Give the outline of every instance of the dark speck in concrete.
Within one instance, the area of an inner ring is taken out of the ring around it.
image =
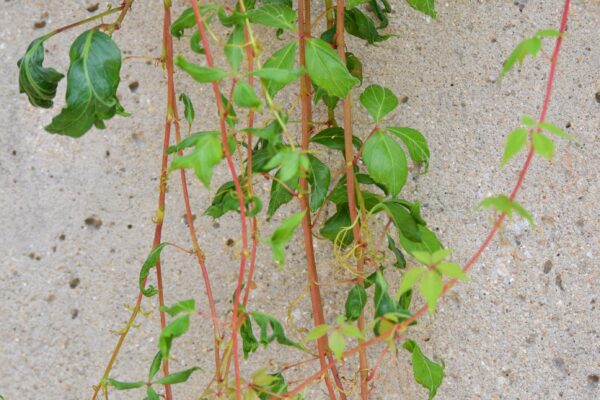
[[[556,274],[555,281],[556,285],[558,286],[560,290],[564,291],[565,290],[564,288],[561,274]]]
[[[596,100],[599,104],[600,102],[600,91],[598,92],[596,92],[595,97]]]
[[[79,311],[78,309],[72,309],[71,312],[71,318],[74,319],[78,317]]]
[[[139,83],[138,81],[134,81],[130,83],[128,87],[129,87],[129,90],[133,93],[135,93],[139,87]]]
[[[226,244],[229,248],[230,247],[234,246],[234,242],[235,243],[233,239],[229,238],[228,240],[227,238]]]
[[[93,13],[91,12],[96,12],[99,8],[99,3],[96,3],[91,5],[86,8],[88,12]]]
[[[546,260],[543,265],[543,271],[546,275],[547,274],[551,271],[553,264],[551,260]]]
[[[69,284],[70,288],[75,289],[80,283],[80,279],[78,278],[74,278],[70,280]]]
[[[102,220],[99,218],[95,216],[91,216],[87,218],[86,218],[84,222],[88,227],[92,227],[96,229],[99,229],[102,225]]]
[[[589,386],[593,388],[597,388],[599,385],[600,378],[599,375],[595,374],[591,374],[587,376],[587,381]]]

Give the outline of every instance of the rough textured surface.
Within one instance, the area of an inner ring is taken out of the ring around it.
[[[137,275],[152,238],[164,110],[165,83],[162,70],[141,59],[129,59],[124,65],[119,97],[134,117],[110,120],[106,131],[93,131],[79,140],[49,135],[42,130],[56,111],[34,110],[18,92],[16,63],[30,41],[45,31],[90,14],[85,9],[97,1],[5,0],[0,5],[0,127],[1,242],[4,253],[0,266],[0,339],[0,392],[7,400],[88,398],[117,340],[113,332],[121,328],[129,313],[122,305],[134,302]],[[530,210],[539,225],[535,231],[520,220],[509,222],[472,272],[473,282],[459,286],[440,304],[438,317],[426,320],[411,333],[429,356],[445,360],[447,376],[439,393],[439,399],[600,399],[599,237],[600,209],[599,177],[600,85],[600,3],[590,0],[574,2],[548,119],[577,136],[576,142],[559,141],[554,162],[536,160],[518,200]],[[384,84],[408,100],[391,115],[394,123],[421,129],[429,140],[433,159],[428,173],[413,180],[404,190],[404,197],[423,200],[424,214],[459,262],[468,258],[490,226],[490,215],[473,209],[483,197],[509,191],[523,158],[500,170],[499,163],[505,135],[518,125],[521,114],[538,114],[549,68],[546,57],[526,61],[522,71],[511,71],[500,88],[493,83],[502,62],[518,40],[540,28],[557,27],[563,1],[468,1],[438,2],[439,18],[435,22],[416,13],[403,2],[393,2],[395,11],[389,31],[399,35],[375,49],[351,40],[349,46],[365,63],[367,82]],[[206,251],[220,311],[225,312],[234,283],[239,234],[235,216],[224,217],[218,225],[199,215],[209,202],[206,192],[193,182],[192,203],[198,217],[199,237]],[[302,294],[306,280],[298,242],[290,248],[288,267],[276,273],[267,248],[259,252],[256,298],[271,312],[284,320],[291,299]],[[139,2],[115,37],[126,55],[160,57],[161,2]],[[155,312],[131,333],[113,376],[132,380],[144,376],[156,347],[159,319]],[[193,295],[206,310],[200,274],[192,259],[168,249],[164,257],[168,303]],[[396,362],[388,357],[374,397],[381,399],[415,399],[427,397],[411,380],[407,354],[400,353]],[[190,333],[174,351],[173,370],[196,364],[211,370],[209,322],[198,320]],[[179,188],[174,178],[168,194],[166,240],[188,245]],[[76,33],[70,32],[47,42],[47,64],[66,71],[68,45]],[[192,95],[201,119],[215,116],[208,87],[199,88],[177,74],[181,87]],[[344,275],[333,267],[330,244],[317,242],[322,280],[331,280]],[[338,314],[345,295],[341,290],[324,288],[326,311],[331,320]],[[198,373],[186,389],[175,389],[177,399],[196,399],[209,376]],[[250,371],[287,351],[276,348],[252,358],[243,371]],[[291,315],[295,324],[308,327],[310,316],[306,297]],[[357,134],[366,135],[366,115],[358,115]],[[325,399],[321,389],[312,389],[307,399]],[[227,178],[224,168],[217,173],[216,185]],[[56,107],[60,107],[65,90],[62,83]],[[111,398],[141,398],[116,392]]]

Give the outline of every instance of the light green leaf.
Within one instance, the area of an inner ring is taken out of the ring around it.
[[[253,88],[247,83],[242,81],[238,81],[234,90],[233,95],[233,100],[235,104],[241,107],[254,109],[257,110],[262,107],[262,102],[257,96]]]
[[[117,114],[126,115],[118,100],[116,93],[120,80],[121,51],[108,35],[96,29],[92,29],[81,34],[72,44],[69,55],[71,63],[67,75],[66,107],[62,109],[61,113],[53,118],[51,124],[46,127],[47,132],[67,135],[73,137],[79,137],[86,133],[93,125],[102,130],[105,126],[104,121],[110,119]]]
[[[163,330],[160,335],[159,340],[159,348],[162,354],[162,357],[166,359],[169,357],[171,347],[173,339],[182,336],[189,329],[190,319],[190,315],[185,315],[171,321]]]
[[[548,137],[540,133],[534,132],[532,141],[535,152],[544,158],[551,160],[553,156],[555,147],[553,141]]]
[[[158,394],[152,387],[153,386],[147,386],[147,397],[143,400],[160,400],[160,398]]]
[[[161,310],[166,312],[172,317],[173,317],[181,313],[191,313],[195,312],[196,308],[196,304],[194,299],[188,299],[176,303],[170,307],[161,307]]]
[[[558,30],[552,29],[546,29],[542,30],[539,30],[537,31],[535,36],[540,37],[557,37],[561,36],[561,34]]]
[[[542,45],[541,39],[537,37],[531,37],[520,42],[506,60],[503,65],[503,67],[498,79],[497,82],[500,83],[505,74],[512,69],[512,68],[518,61],[519,67],[523,62],[527,55],[531,55],[532,59],[536,57]]]
[[[191,126],[195,118],[195,112],[192,101],[191,100],[186,93],[181,93],[179,97],[179,100],[183,102],[184,106],[184,116],[189,125]]]
[[[330,329],[329,325],[325,324],[321,324],[312,329],[305,337],[305,341],[310,341],[318,339],[327,334]]]
[[[229,36],[229,38],[224,48],[225,58],[226,56],[227,61],[231,67],[234,74],[238,72],[240,66],[243,60],[243,52],[242,50],[245,43],[245,39],[244,30],[243,26],[236,26]]]
[[[435,19],[437,15],[435,8],[435,0],[407,0],[410,6],[419,11]]]
[[[220,135],[220,132],[216,131],[200,131],[202,132],[197,132],[190,135],[185,138],[175,145],[171,146],[167,149],[167,154],[171,154],[176,153],[187,148],[194,147],[197,143],[199,138],[203,135],[207,134]]]
[[[430,151],[425,137],[418,131],[414,129],[405,127],[387,127],[386,131],[396,136],[405,144],[410,156],[414,163],[424,163],[426,170],[429,165],[430,155]]]
[[[181,371],[173,373],[163,377],[156,381],[157,384],[161,384],[165,385],[170,384],[176,384],[184,382],[188,380],[192,373],[198,370],[202,369],[198,367],[193,367],[188,369]]]
[[[149,371],[148,379],[151,380],[158,372],[162,363],[162,352],[158,351],[155,356],[153,360],[150,368]]]
[[[353,337],[359,339],[364,339],[364,336],[358,327],[354,325],[345,323],[340,325],[340,332],[347,336]]]
[[[407,271],[403,276],[401,283],[397,292],[397,298],[400,298],[401,295],[413,289],[414,286],[419,282],[423,275],[426,271],[426,269],[421,267],[417,267],[419,268],[414,268]]]
[[[56,95],[57,86],[59,81],[65,76],[52,68],[47,68],[43,67],[44,57],[44,44],[45,38],[37,38],[29,46],[24,56],[18,61],[17,65],[19,69],[19,89],[20,93],[26,93],[31,104],[36,107],[49,108],[53,107],[53,100]]]
[[[218,68],[212,67],[203,67],[188,61],[182,56],[179,55],[175,57],[175,64],[181,69],[187,73],[196,81],[200,83],[209,83],[215,81],[219,81],[227,77],[228,75],[227,71]]]
[[[535,125],[536,123],[536,122],[531,116],[525,115],[521,117],[521,120],[522,124],[528,127],[531,127]]]
[[[144,283],[149,274],[150,269],[154,268],[158,262],[161,252],[168,243],[161,243],[153,249],[143,264],[140,271],[139,278],[139,287],[144,296],[149,297],[153,296],[159,292],[153,285],[149,285],[144,289]]]
[[[269,203],[268,207],[267,214],[269,220],[281,206],[287,203],[293,199],[293,195],[280,183],[281,177],[280,179],[281,173],[278,171],[275,176],[277,179],[272,181]],[[290,188],[294,188],[298,186],[298,178],[294,178],[284,183]]]
[[[119,381],[111,378],[106,378],[105,380],[106,384],[111,386],[115,388],[117,390],[127,390],[139,388],[144,386],[145,382],[142,381],[130,382]]]
[[[559,128],[555,125],[551,123],[547,122],[541,122],[538,126],[543,129],[556,136],[559,137],[571,140],[573,139],[573,136],[568,133],[565,131]]]
[[[443,286],[443,282],[440,275],[437,271],[428,271],[425,275],[421,281],[419,288],[429,307],[429,312],[434,315],[435,311],[437,302],[442,293]]]
[[[392,196],[396,196],[400,192],[406,181],[408,173],[407,161],[401,146],[388,136],[382,132],[378,131],[366,141],[363,149],[362,158],[366,165],[370,176],[377,182],[384,185],[389,191]]]
[[[208,188],[210,184],[214,167],[220,163],[223,157],[222,145],[220,135],[216,132],[206,132],[198,137],[195,148],[192,152],[186,155],[175,157],[171,163],[170,170],[185,168],[193,168],[198,179]]]
[[[457,263],[453,263],[444,262],[436,265],[436,269],[441,273],[446,276],[453,278],[464,280],[469,280],[468,276],[463,272],[461,267]]]
[[[285,265],[285,250],[284,246],[290,241],[293,236],[294,232],[304,217],[305,211],[301,211],[285,219],[281,225],[275,229],[268,241],[272,250],[274,260],[282,267]]]
[[[505,147],[504,153],[501,164],[503,166],[513,157],[520,152],[525,145],[527,140],[528,134],[527,129],[521,128],[513,131],[508,135]]]
[[[310,194],[310,210],[317,210],[323,203],[327,195],[331,178],[331,174],[329,168],[319,159],[309,154],[308,157],[310,164],[310,168],[308,174],[307,179],[310,184],[311,191]]]
[[[359,83],[359,80],[351,75],[347,68],[340,59],[338,54],[332,49],[328,43],[321,39],[314,38],[306,39],[306,69],[311,79],[316,85],[325,90],[328,94],[341,98],[345,98],[353,87]]]
[[[397,107],[398,103],[398,99],[390,89],[377,85],[369,85],[363,92],[360,97],[361,104],[365,107],[376,123],[380,122],[383,118]]]
[[[279,84],[286,85],[294,81],[303,75],[303,69],[299,68],[293,69],[267,68],[269,67],[256,70],[252,73],[256,76],[259,77],[265,81],[274,82]]]
[[[535,225],[532,217],[519,203],[515,201],[511,201],[507,196],[503,195],[498,195],[500,196],[486,198],[480,203],[479,208],[488,208],[491,206],[495,208],[498,212],[505,213],[511,218],[513,211],[527,220],[533,226]]]
[[[263,70],[268,69],[288,70],[288,71],[293,69],[296,61],[297,43],[295,40],[289,43],[285,46],[274,53],[263,65]],[[285,84],[270,80],[262,79],[263,83],[268,93],[272,97],[283,88]]]
[[[396,305],[390,296],[388,292],[388,284],[381,270],[376,271],[374,283],[375,285],[374,302],[375,314],[375,318],[380,317],[388,313],[396,311]]]
[[[309,159],[303,154],[288,147],[284,147],[266,164],[264,168],[269,169],[280,167],[280,179],[285,182],[291,180],[292,178],[300,176],[302,169],[309,170]]]
[[[413,340],[407,340],[403,346],[407,350],[412,353],[413,372],[416,382],[429,390],[429,400],[433,399],[442,383],[444,375],[444,366],[436,363],[427,358],[422,352],[418,345]]]
[[[328,338],[328,343],[330,348],[338,360],[342,360],[343,353],[346,347],[346,340],[344,336],[338,331],[333,331]]]
[[[523,207],[518,203],[515,201],[512,202],[512,207],[515,212],[520,216],[528,221],[532,227],[535,227],[535,223],[533,218],[529,212]]]
[[[286,30],[295,31],[296,29],[296,13],[292,8],[285,5],[277,4],[266,4],[257,9],[251,10],[248,13],[249,20],[253,23]]]
[[[362,313],[367,301],[367,294],[364,288],[360,285],[354,285],[348,294],[345,304],[345,316],[348,321],[355,321],[359,318]]]

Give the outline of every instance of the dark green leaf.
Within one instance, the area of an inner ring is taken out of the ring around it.
[[[256,9],[252,10],[248,12],[248,16],[251,22],[257,24],[293,31],[295,31],[296,27],[295,20],[296,22],[296,12],[290,7],[279,4],[268,4]]]
[[[267,167],[274,156],[279,152],[279,148],[275,146],[268,146],[259,150],[255,150],[253,154],[252,163],[254,173],[255,172],[268,172],[277,167]]]
[[[106,378],[105,382],[109,385],[114,387],[115,389],[120,390],[126,390],[139,388],[144,386],[145,382],[141,381],[133,382],[126,382],[120,381],[110,378]]]
[[[347,68],[340,59],[338,54],[332,49],[328,43],[321,39],[313,38],[306,40],[306,65],[307,71],[312,81],[318,86],[324,89],[329,95],[345,98],[353,87],[359,83],[359,80],[351,75]]]
[[[186,120],[191,127],[195,117],[195,111],[192,103],[189,97],[185,93],[181,93],[179,97],[179,100],[183,102],[184,106],[184,115]]]
[[[229,181],[222,185],[218,190],[210,206],[206,210],[203,214],[210,216],[215,219],[220,217],[230,211],[235,211],[239,212],[239,204],[235,187],[233,182]]]
[[[267,214],[269,220],[279,208],[293,199],[293,195],[277,180],[274,179],[272,182],[269,203],[268,207]],[[298,184],[298,178],[296,178],[287,182],[283,182],[290,188],[296,188]],[[279,172],[274,176],[279,179]]]
[[[201,54],[203,55],[205,54],[205,50],[202,43],[200,34],[198,30],[196,29],[192,35],[190,39],[190,47],[193,52],[197,54]]]
[[[414,163],[424,163],[426,168],[429,166],[430,152],[426,139],[420,132],[414,129],[405,127],[387,127],[386,131],[396,136],[405,144],[410,156]]]
[[[285,46],[274,53],[263,65],[263,69],[269,69],[292,70],[294,67],[296,61],[297,45],[297,41],[292,41]],[[263,79],[263,83],[267,91],[271,97],[281,90],[286,85],[275,81]]]
[[[375,318],[380,317],[388,313],[396,311],[396,305],[390,296],[388,292],[388,284],[382,272],[383,271],[377,271],[375,277],[375,291],[374,298]]]
[[[403,347],[412,353],[412,357],[413,371],[416,382],[429,390],[429,400],[433,399],[442,383],[444,375],[444,366],[436,363],[432,361],[424,355],[418,345],[412,340],[408,340],[404,343]]]
[[[279,394],[283,394],[288,391],[288,387],[282,374],[279,372],[274,374],[269,374],[270,377],[272,377],[271,382],[267,385],[261,387],[270,393],[263,392],[259,393],[260,400],[266,400],[272,398],[271,393]],[[298,399],[294,398],[294,400],[302,400]],[[258,388],[255,390],[260,391]]]
[[[102,129],[105,121],[117,114],[125,114],[116,94],[120,80],[121,56],[121,51],[108,35],[96,29],[92,29],[81,34],[73,43],[70,50],[70,65],[67,76],[66,107],[62,109],[61,113],[53,118],[52,123],[45,128],[48,132],[61,134],[79,138],[93,126]]]
[[[267,125],[261,128],[246,128],[241,131],[248,133],[268,141],[272,144],[279,143],[281,142],[281,137],[282,129],[281,125],[278,120],[273,120]],[[285,118],[283,122],[288,122]]]
[[[243,26],[247,15],[236,10],[234,10],[229,16],[221,6],[217,13],[219,20],[223,26],[228,27],[234,26],[239,27]]]
[[[227,60],[232,69],[232,70],[235,75],[238,71],[243,59],[243,49],[245,42],[244,28],[241,26],[236,26],[234,30],[232,31],[226,44],[224,48],[224,52]]]
[[[380,122],[383,118],[397,107],[398,103],[398,99],[391,90],[378,85],[369,85],[363,92],[360,97],[361,104],[365,107],[376,123]]]
[[[310,169],[307,178],[311,188],[310,199],[310,210],[317,210],[323,203],[328,193],[331,176],[329,168],[321,161],[317,158],[309,154],[308,156],[310,163]]]
[[[160,398],[158,394],[151,386],[147,386],[147,397],[143,400],[160,400]]]
[[[367,300],[367,295],[365,289],[359,285],[355,285],[350,291],[346,300],[345,305],[345,316],[348,321],[356,321],[360,316],[366,304]]]
[[[387,234],[388,244],[388,249],[394,254],[396,261],[393,265],[395,268],[402,269],[406,267],[406,261],[404,256],[400,249],[397,248],[395,242],[389,234]]]
[[[240,326],[240,335],[242,339],[242,347],[245,359],[247,359],[249,354],[254,352],[259,348],[259,344],[253,332],[251,320],[249,317],[246,317]]]
[[[170,31],[173,36],[179,39],[183,36],[185,30],[196,26],[197,23],[193,9],[190,7],[185,9],[182,13],[171,25]],[[200,4],[199,7],[200,13],[205,23],[209,23],[215,13],[215,12],[221,7],[215,4]]]
[[[170,170],[185,168],[193,168],[198,179],[208,188],[210,184],[214,167],[220,163],[223,157],[222,143],[218,132],[205,132],[197,138],[195,149],[187,155],[175,157],[171,163]]]
[[[376,181],[386,186],[392,196],[396,196],[405,184],[408,174],[408,167],[405,155],[400,145],[391,138],[380,131],[378,131],[366,141],[363,149],[362,156],[371,177]]]
[[[155,356],[150,367],[149,372],[148,379],[151,380],[158,372],[161,366],[162,362],[162,352],[158,351]]]
[[[388,18],[386,14],[392,13],[392,10],[388,1],[388,0],[366,0],[370,3],[371,8],[381,22],[379,28],[381,29],[386,28],[389,22]],[[381,1],[382,7],[378,2]]]
[[[37,38],[29,46],[23,58],[18,61],[17,65],[19,68],[19,87],[20,93],[26,93],[31,104],[36,107],[49,108],[53,107],[53,100],[56,94],[58,82],[65,76],[52,68],[47,68],[43,67],[44,57],[44,38]]]
[[[153,285],[149,285],[144,289],[144,283],[149,274],[150,269],[154,268],[159,260],[161,252],[168,243],[161,243],[152,250],[147,258],[143,264],[140,271],[139,278],[139,287],[141,292],[147,297],[153,296],[159,292]]]
[[[261,331],[259,340],[262,345],[266,347],[275,340],[280,344],[297,348],[304,351],[304,347],[290,339],[286,336],[282,325],[275,317],[261,312],[252,312],[251,315],[254,320],[260,328]],[[272,332],[269,336],[269,326]]]
[[[435,19],[437,15],[435,8],[435,0],[407,0],[408,3],[415,9]]]
[[[380,208],[384,209],[392,220],[397,228],[402,234],[405,237],[412,241],[419,242],[421,241],[421,235],[418,224],[413,217],[401,202],[392,199],[382,202]]]
[[[354,54],[350,52],[345,52],[346,60],[346,65],[351,75],[360,80],[361,85],[363,81],[363,67],[361,61]]]
[[[170,384],[176,384],[184,382],[188,380],[192,373],[198,370],[202,369],[198,367],[193,367],[188,369],[181,371],[173,373],[163,377],[156,381],[156,383],[165,385]]]
[[[159,340],[159,347],[162,354],[163,358],[168,358],[170,351],[173,339],[179,337],[185,333],[189,329],[190,319],[190,315],[185,315],[170,322],[163,330],[160,335]]]
[[[380,35],[373,21],[369,18],[358,8],[353,8],[351,9],[346,9],[344,13],[345,29],[349,34],[364,40],[371,44],[389,39],[390,35]]]
[[[412,241],[405,237],[401,232],[400,238],[400,242],[402,246],[409,254],[413,254],[413,252],[418,251],[433,253],[438,250],[442,249],[443,247],[437,238],[435,234],[422,224],[418,226],[421,238],[421,242]]]
[[[332,149],[339,150],[343,152],[345,147],[344,142],[344,132],[343,128],[339,127],[331,127],[323,130],[314,135],[310,138],[310,142],[317,143]],[[357,137],[353,135],[352,141],[354,146],[358,149],[362,146],[362,141]]]
[[[203,67],[188,61],[182,56],[179,55],[175,57],[175,64],[181,69],[187,73],[196,81],[200,83],[208,83],[221,80],[227,77],[228,73],[224,70],[218,68],[210,67]]]
[[[338,245],[347,246],[354,241],[353,231],[350,229],[351,221],[348,206],[346,202],[345,204],[338,205],[336,213],[325,222],[320,232],[321,235]],[[343,234],[339,234],[343,230]]]
[[[274,260],[282,267],[285,265],[285,246],[291,239],[296,229],[301,222],[303,217],[304,217],[305,211],[301,211],[285,219],[281,225],[275,229],[268,242],[272,250]]]

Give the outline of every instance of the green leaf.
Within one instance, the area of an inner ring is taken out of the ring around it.
[[[238,81],[234,90],[233,95],[233,100],[235,104],[241,107],[255,109],[253,110],[258,110],[261,108],[262,104],[261,100],[257,96],[253,88],[247,83],[242,81]]]
[[[187,155],[175,157],[171,163],[170,170],[185,168],[193,168],[198,179],[208,188],[210,184],[214,167],[220,163],[223,157],[222,145],[220,135],[216,132],[205,132],[197,138],[195,149]]]
[[[407,0],[410,6],[419,11],[435,19],[437,15],[435,8],[435,0]]]
[[[293,69],[267,68],[269,67],[256,70],[252,73],[256,76],[259,77],[264,81],[271,82],[275,82],[279,84],[286,85],[294,81],[300,77],[304,72],[302,68]]]
[[[247,359],[249,354],[254,352],[259,348],[259,344],[254,334],[250,317],[245,317],[243,321],[240,326],[240,335],[242,339],[242,346],[245,360]]]
[[[188,369],[181,371],[173,373],[163,377],[156,381],[157,384],[161,384],[165,385],[170,384],[176,384],[184,382],[188,380],[192,373],[198,370],[202,369],[198,367],[193,367]]]
[[[288,71],[293,69],[296,61],[297,43],[295,40],[289,43],[285,46],[274,53],[263,65],[263,70],[268,69],[288,70]],[[272,97],[286,85],[272,80],[262,79],[263,83],[267,92]]]
[[[386,186],[392,196],[396,196],[400,191],[406,182],[408,174],[408,168],[406,158],[400,145],[382,132],[378,131],[365,142],[362,154],[362,158],[365,163],[370,176],[377,182]]]
[[[220,135],[220,132],[216,131],[203,131],[201,132],[197,132],[190,135],[185,138],[175,145],[171,146],[167,149],[167,154],[171,154],[176,153],[187,148],[193,147],[197,145],[198,140],[202,135],[207,134],[213,134]]]
[[[536,121],[531,117],[527,115],[523,115],[521,120],[522,124],[528,127],[531,127],[535,125],[536,123]]]
[[[266,400],[272,398],[271,394],[283,394],[288,391],[288,387],[282,374],[280,372],[273,374],[268,374],[266,380],[265,378],[261,379],[270,383],[259,385],[262,388],[269,392],[263,392],[259,393],[260,400]],[[293,397],[292,400],[302,400],[302,397]],[[261,389],[255,388],[258,393]],[[256,382],[253,380],[254,384]]]
[[[526,129],[522,128],[513,131],[508,135],[505,147],[504,153],[501,164],[503,166],[513,157],[520,152],[525,145],[527,140],[528,133]]]
[[[240,66],[243,60],[243,48],[245,43],[245,39],[244,30],[243,26],[236,26],[229,36],[229,38],[224,48],[225,58],[226,56],[227,61],[231,67],[234,74],[238,72]]]
[[[360,102],[367,110],[376,123],[380,122],[383,118],[397,107],[398,103],[398,99],[390,89],[377,85],[369,85],[363,92],[360,97]]]
[[[561,36],[561,35],[560,31],[553,29],[546,29],[542,30],[539,30],[537,31],[535,36],[540,37],[557,37]]]
[[[280,174],[279,170],[275,176],[278,180],[273,180],[272,182],[269,203],[268,207],[267,214],[269,220],[279,208],[293,199],[293,195],[279,182],[280,178]],[[296,188],[298,184],[298,178],[295,178],[284,183],[290,188]]]
[[[18,61],[17,65],[19,69],[19,89],[20,93],[26,93],[31,104],[36,107],[49,108],[53,107],[53,100],[56,95],[57,86],[59,81],[65,76],[52,68],[47,68],[43,67],[44,57],[44,38],[37,38],[29,46],[24,56]]]
[[[181,313],[192,313],[196,311],[196,304],[194,299],[188,299],[176,303],[170,307],[161,307],[161,310],[166,312],[172,317],[173,317]]]
[[[67,75],[66,107],[62,109],[61,113],[53,118],[51,124],[46,127],[47,132],[67,135],[73,137],[79,137],[86,133],[92,126],[103,129],[105,120],[111,119],[116,114],[125,114],[116,94],[120,80],[121,56],[121,51],[108,35],[96,29],[92,29],[81,34],[72,44],[69,55],[71,63]]]
[[[126,382],[120,381],[110,378],[106,378],[105,380],[106,384],[112,386],[117,390],[127,390],[139,388],[144,386],[145,382],[141,381],[133,382]]]
[[[409,270],[404,274],[401,283],[397,292],[397,296],[398,298],[403,294],[413,289],[413,288],[421,279],[423,275],[426,271],[426,269],[421,267],[417,267]]]
[[[191,126],[195,118],[195,111],[192,102],[186,93],[181,93],[179,97],[179,100],[183,102],[184,106],[184,116],[189,125]]]
[[[386,14],[392,13],[392,10],[388,0],[367,0],[371,8],[381,22],[379,28],[382,29],[388,26],[389,21]],[[378,3],[381,2],[382,6]]]
[[[305,350],[303,346],[286,337],[282,324],[274,317],[264,313],[258,312],[252,312],[251,315],[260,328],[261,332],[259,342],[266,347],[275,340],[280,344],[297,348],[301,350]],[[268,329],[270,327],[272,332],[269,336]]]
[[[532,59],[536,57],[542,45],[541,39],[537,37],[532,37],[524,40],[520,42],[506,60],[503,65],[503,67],[498,79],[497,81],[499,84],[506,73],[510,71],[517,61],[520,67],[524,60],[527,55],[531,55]]]
[[[179,39],[183,36],[185,30],[196,26],[197,23],[193,9],[189,7],[182,12],[182,13],[171,25],[170,31],[173,36]],[[215,4],[200,4],[199,7],[200,13],[204,22],[209,23],[213,17],[215,12],[221,7]]]
[[[271,159],[264,168],[270,169],[280,167],[280,179],[285,182],[299,176],[302,170],[302,169],[309,170],[309,160],[305,155],[288,147],[284,147],[276,154]]]
[[[321,39],[314,38],[306,39],[306,69],[312,81],[318,86],[324,89],[329,95],[345,98],[353,87],[359,83],[359,80],[351,75],[347,68],[340,59],[338,54],[332,49],[328,43]]]
[[[375,318],[380,317],[388,313],[396,311],[396,305],[390,296],[388,292],[388,284],[381,270],[376,272],[374,284],[375,284],[374,302],[375,314]]]
[[[436,269],[441,273],[446,276],[453,278],[464,280],[469,280],[468,276],[463,272],[461,267],[457,263],[453,263],[444,262],[436,265]]]
[[[238,27],[242,26],[245,22],[246,18],[246,14],[242,13],[237,10],[233,10],[229,16],[221,6],[217,13],[219,20],[223,26],[228,27],[234,26]]]
[[[349,228],[352,222],[351,221],[347,202],[337,206],[337,210],[335,214],[326,221],[320,231],[321,235],[335,243],[336,245],[347,246],[353,242],[354,238],[352,230]],[[343,234],[339,233],[344,230]]]
[[[364,335],[363,334],[357,326],[351,324],[345,323],[340,325],[339,329],[344,335],[352,337],[359,339],[364,339]]]
[[[190,48],[194,53],[203,55],[205,54],[205,50],[202,43],[200,34],[198,30],[196,29],[192,35],[190,39]]]
[[[390,38],[392,35],[380,35],[373,21],[369,18],[358,8],[353,8],[344,10],[344,19],[346,32],[351,35],[362,39],[371,44],[384,41]]]
[[[312,329],[305,337],[305,341],[309,341],[316,340],[320,338],[328,333],[330,329],[330,326],[326,324],[321,324]]]
[[[147,386],[147,397],[143,400],[160,400],[160,398],[158,394],[152,387],[153,386]]]
[[[159,292],[153,285],[149,285],[144,289],[144,283],[149,274],[150,269],[154,268],[159,260],[161,252],[168,243],[161,243],[153,249],[143,264],[140,271],[139,278],[139,287],[141,292],[147,297],[153,296]]]
[[[435,311],[437,302],[442,293],[443,287],[443,283],[442,279],[440,275],[437,271],[428,271],[425,275],[421,281],[419,288],[429,307],[429,312],[434,315]]]
[[[301,211],[285,219],[281,225],[275,229],[268,241],[268,243],[271,247],[273,255],[273,259],[282,267],[285,265],[285,250],[284,246],[290,241],[293,236],[294,232],[304,217],[305,211]]]
[[[533,218],[529,212],[523,207],[518,203],[514,200],[512,203],[513,210],[520,216],[525,219],[529,222],[531,226],[535,227],[535,223]]]
[[[344,336],[338,331],[333,331],[328,338],[328,343],[331,350],[339,361],[342,359],[343,353],[346,347],[346,340]]]
[[[393,266],[398,269],[402,269],[406,267],[406,261],[404,256],[400,249],[397,248],[395,242],[392,237],[388,234],[387,235],[388,244],[388,248],[394,255],[396,260]]]
[[[367,301],[367,294],[364,288],[359,285],[355,285],[350,291],[346,300],[345,305],[345,316],[348,321],[355,321],[359,318],[362,313]]]
[[[400,242],[402,246],[408,253],[412,255],[416,251],[422,251],[432,253],[442,248],[444,248],[434,233],[426,227],[420,224],[418,227],[421,237],[421,241],[419,242],[413,241],[407,238],[401,233],[400,238]]]
[[[414,129],[405,127],[387,127],[386,131],[396,136],[405,144],[410,156],[414,163],[424,163],[426,168],[429,166],[430,152],[426,139],[420,132]]]
[[[272,144],[281,143],[281,135],[282,129],[281,125],[278,120],[273,120],[267,125],[261,128],[246,128],[242,130],[242,131],[256,136],[260,138],[268,141]],[[288,122],[285,118],[283,122]]]
[[[182,336],[189,329],[190,319],[190,315],[185,315],[175,319],[168,324],[163,330],[160,335],[159,340],[159,348],[162,354],[163,358],[167,359],[169,355],[173,339]]]
[[[239,204],[235,187],[233,182],[229,181],[222,185],[218,190],[210,206],[206,210],[203,214],[210,216],[215,219],[219,218],[226,213],[230,211],[235,211],[239,212]]]
[[[532,226],[535,225],[532,217],[520,204],[504,195],[498,195],[500,196],[486,198],[480,203],[479,208],[488,208],[491,206],[495,208],[498,212],[505,213],[511,218],[513,211],[519,215],[527,220]]]
[[[418,345],[412,340],[408,340],[404,343],[403,347],[412,353],[413,372],[416,382],[429,390],[429,400],[433,399],[442,383],[444,375],[444,366],[436,363],[432,361],[424,355]]]
[[[327,147],[331,149],[338,150],[344,152],[345,147],[344,140],[344,132],[343,128],[339,127],[330,127],[321,131],[314,135],[310,138],[310,142],[320,144]],[[352,140],[354,146],[358,149],[362,146],[362,141],[357,137],[353,135]]]
[[[162,362],[162,352],[158,351],[155,356],[152,362],[151,366],[149,370],[148,379],[151,380],[158,372],[161,366]]]
[[[393,199],[382,202],[380,206],[376,206],[375,211],[379,209],[384,209],[392,220],[399,231],[409,240],[418,242],[421,241],[421,235],[418,224],[413,217],[401,202]]]
[[[310,194],[310,210],[317,210],[323,203],[327,195],[331,178],[331,174],[329,168],[321,161],[317,158],[309,154],[308,157],[310,164],[310,168],[308,174],[307,179],[310,184],[311,191]]]
[[[363,80],[363,68],[362,63],[358,57],[354,54],[350,52],[345,52],[346,60],[346,66],[349,71],[351,75],[358,79],[359,79],[359,84],[362,84]]]
[[[573,136],[568,133],[565,131],[559,128],[555,125],[551,123],[547,122],[542,122],[537,125],[541,128],[558,137],[559,137],[571,140],[573,139]]]
[[[215,81],[219,81],[227,77],[228,75],[227,71],[218,68],[212,67],[203,67],[188,61],[182,56],[179,55],[175,57],[175,64],[181,69],[187,73],[196,81],[200,83],[209,83]]]
[[[369,0],[349,0],[345,2],[345,9],[349,10],[354,8],[355,7],[368,1]]]
[[[267,26],[286,30],[295,31],[296,29],[296,12],[290,7],[279,4],[268,4],[260,7],[260,8],[249,11],[248,16],[251,22],[253,23]]]

